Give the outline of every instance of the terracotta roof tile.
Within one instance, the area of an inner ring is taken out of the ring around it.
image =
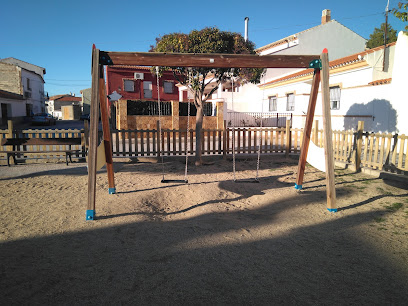
[[[63,97],[57,100],[59,101],[78,102],[82,101],[82,98],[80,97],[68,96],[64,96],[66,97]]]
[[[365,61],[364,56],[365,56],[374,52],[380,50],[384,48],[384,46],[380,46],[375,48],[370,49],[357,53],[338,59],[329,62],[330,69],[338,68],[339,67],[349,65],[354,63],[359,62]],[[262,85],[262,86],[276,83],[287,80],[298,78],[304,76],[313,74],[314,69],[307,69],[279,78],[280,79],[275,79]],[[387,44],[387,47],[394,46],[397,42],[392,42],[394,43]]]
[[[389,78],[385,79],[382,79],[367,83],[370,85],[374,85],[372,86],[379,85],[387,84],[391,83],[392,79],[393,78]]]

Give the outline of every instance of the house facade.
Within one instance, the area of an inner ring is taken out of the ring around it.
[[[88,88],[80,91],[82,98],[82,114],[90,115],[91,96],[92,88]]]
[[[127,100],[157,101],[158,97],[157,84],[157,79],[155,74],[151,73],[150,67],[136,66],[107,66],[106,71],[106,83],[107,95],[111,95],[115,91],[122,96],[122,99]],[[176,88],[177,81],[174,77],[172,72],[166,70],[159,79],[159,92],[161,101],[165,101],[178,100],[179,95],[177,86]]]
[[[0,59],[0,90],[2,91],[1,98],[1,121],[12,120],[16,122],[20,122],[36,113],[45,112],[45,106],[44,79],[43,78],[46,72],[45,68],[40,67],[14,58],[7,58],[3,59]]]
[[[387,45],[385,51],[383,46],[350,55],[330,62],[329,77],[330,94],[331,120],[333,130],[344,130],[357,129],[357,121],[364,121],[364,130],[372,132],[384,132],[408,133],[408,124],[404,117],[408,110],[408,92],[406,84],[406,72],[408,68],[408,35],[400,32],[398,36],[398,41]],[[263,102],[263,108],[278,112],[286,112],[290,111],[293,115],[293,128],[304,128],[311,89],[313,73],[311,68],[272,80],[259,86],[266,98]],[[320,127],[322,127],[322,98],[320,88],[315,113],[315,119],[319,120]]]
[[[111,101],[107,98],[108,104],[108,112],[110,116],[112,128],[124,129],[131,128],[145,129],[156,127],[156,121],[158,120],[157,107],[158,96],[164,108],[162,114],[167,116],[166,122],[171,122],[171,126],[176,126],[172,123],[176,121],[171,114],[175,112],[175,104],[169,101],[174,101],[178,102],[179,91],[176,85],[178,83],[171,71],[164,71],[159,78],[158,87],[156,75],[151,72],[150,67],[140,66],[117,66],[106,66],[106,84],[107,96],[119,96],[120,100]],[[179,114],[177,112],[177,119]]]
[[[324,48],[328,48],[330,61],[365,50],[366,39],[362,37],[335,20],[331,18],[331,14],[330,10],[323,10],[320,24],[314,27],[286,37],[259,48],[256,50],[258,54],[263,55],[320,55]],[[259,88],[257,85],[249,84],[234,84],[233,88],[230,83],[224,83],[219,88],[217,92],[213,94],[213,101],[224,101],[226,105],[225,111],[230,113],[235,112],[268,112],[269,108],[263,106],[261,102],[268,99]],[[271,81],[296,72],[303,69],[283,68],[275,68],[271,69],[267,69],[265,76],[262,78],[261,83],[267,83]]]
[[[58,95],[50,97],[48,101],[46,102],[47,106],[47,112],[55,117],[59,119],[64,119],[63,108],[65,106],[71,106],[78,107],[82,108],[82,98],[80,97],[75,97],[74,95],[70,94],[66,94],[62,95]]]

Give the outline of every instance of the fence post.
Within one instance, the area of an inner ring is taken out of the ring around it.
[[[291,137],[292,139],[291,130],[291,122],[290,120],[286,120],[286,157],[288,157],[291,150]]]
[[[356,152],[355,164],[356,172],[360,172],[361,170],[361,161],[362,143],[362,138],[364,127],[364,121],[358,121],[357,135],[357,139],[356,141],[357,145]]]
[[[158,161],[160,161],[161,151],[161,143],[160,126],[160,122],[158,119],[156,123],[157,137],[157,155]]]
[[[180,123],[178,122],[180,121],[179,108],[180,107],[179,104],[181,102],[172,100],[171,102],[172,112],[172,129],[174,130],[178,130],[179,128]]]
[[[318,120],[314,120],[313,131],[313,141],[316,146],[319,146],[318,137],[318,130],[319,122]]]
[[[226,159],[227,153],[227,134],[228,136],[227,129],[227,122],[228,121],[224,120],[223,138],[223,159]]]
[[[87,150],[89,146],[89,123],[86,119],[84,122],[84,135],[83,135],[84,137],[82,145],[83,146],[85,147],[85,150]]]
[[[12,120],[8,120],[8,129],[7,138],[13,138],[13,122]]]

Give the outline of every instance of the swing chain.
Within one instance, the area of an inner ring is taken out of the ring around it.
[[[186,133],[187,131],[186,140],[186,156],[185,175],[185,180],[187,183],[188,179],[187,175],[188,173],[188,162],[189,150],[188,145],[189,147],[190,133],[190,127],[189,129],[190,121],[190,101],[190,97],[188,97],[188,111],[187,122],[187,126]],[[190,66],[189,71],[189,82],[191,85],[192,77],[192,70]],[[188,86],[187,87],[188,89]]]
[[[164,168],[164,159],[162,149],[162,135],[161,116],[161,106],[159,85],[159,68],[160,67],[156,66],[156,72],[157,86],[158,104],[159,124],[159,139],[158,150],[160,151],[162,168],[162,181],[166,180],[165,179]]]
[[[262,137],[263,120],[264,102],[264,93],[265,89],[263,89],[262,94],[261,106],[262,108],[261,117],[260,128],[260,132],[258,146],[258,153],[257,162],[256,175],[255,180],[259,181],[258,180],[259,171],[260,165],[260,157],[261,153]],[[264,86],[265,84],[265,76],[264,78]]]
[[[235,115],[233,114],[234,117],[232,121],[232,142],[233,160],[233,180],[235,183],[236,179],[236,169],[235,150]],[[233,67],[232,69],[231,76],[231,80],[232,92],[231,94],[232,110],[234,110],[234,86],[233,71]]]

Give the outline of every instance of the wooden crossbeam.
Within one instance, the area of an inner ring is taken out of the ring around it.
[[[100,63],[104,65],[133,65],[156,66],[181,67],[196,67],[219,68],[229,68],[233,67],[244,68],[309,68],[310,62],[321,57],[318,55],[266,55],[228,54],[206,54],[202,53],[198,54],[184,53],[164,53],[142,52],[118,52],[100,51]]]

